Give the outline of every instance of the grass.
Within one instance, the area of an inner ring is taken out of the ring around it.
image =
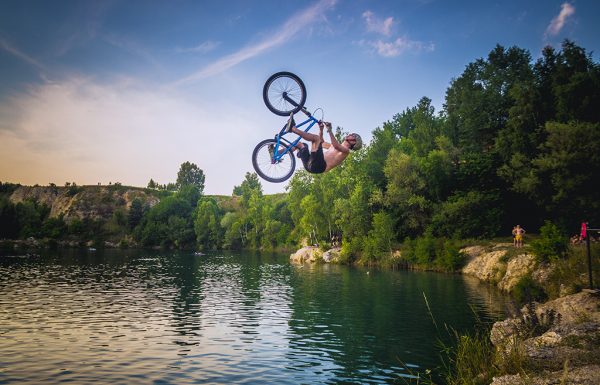
[[[434,376],[442,379],[447,385],[486,385],[491,383],[495,377],[511,374],[518,374],[523,378],[527,379],[527,361],[524,352],[522,337],[514,336],[512,341],[503,348],[495,348],[490,339],[491,324],[484,324],[477,316],[477,325],[474,332],[462,334],[456,330],[445,325],[445,331],[450,337],[450,343],[445,343],[439,338],[442,362],[441,373],[433,373],[429,370],[425,372],[425,377],[417,374],[420,383],[434,385]],[[431,320],[439,334],[440,330],[431,310],[426,296],[423,294],[424,298]]]

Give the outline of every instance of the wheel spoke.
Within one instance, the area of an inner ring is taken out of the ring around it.
[[[266,142],[257,149],[255,155],[254,163],[260,175],[274,181],[281,181],[287,179],[293,171],[294,164],[293,163],[292,152],[287,153],[278,161],[274,163],[269,150],[269,146],[273,146],[274,142]]]

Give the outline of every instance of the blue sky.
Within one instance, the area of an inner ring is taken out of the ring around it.
[[[406,108],[414,106],[422,96],[429,96],[438,110],[443,106],[445,92],[452,78],[459,76],[467,64],[488,54],[495,45],[516,46],[529,50],[534,61],[546,45],[557,47],[567,37],[597,57],[600,46],[600,1],[457,1],[419,0],[371,1],[351,0],[271,1],[117,1],[53,1],[2,0],[0,7],[0,182],[46,185],[50,183],[104,184],[119,182],[126,185],[145,186],[151,178],[160,183],[174,182],[181,162],[189,161],[198,165],[206,174],[205,194],[230,194],[252,168],[250,156],[256,142],[272,136],[284,122],[265,108],[261,94],[264,81],[275,71],[286,70],[299,74],[308,88],[307,108],[323,108],[325,119],[369,140],[372,131]],[[262,183],[265,193],[284,192],[285,184]]]

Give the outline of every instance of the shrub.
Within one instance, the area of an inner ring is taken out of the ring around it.
[[[442,245],[441,250],[438,250],[437,255],[437,259],[436,261],[439,267],[446,271],[453,272],[457,270],[464,265],[465,258],[464,254],[460,250],[460,245],[458,241],[454,240],[446,240]]]
[[[428,264],[434,260],[436,255],[436,242],[430,232],[427,232],[424,236],[417,239],[415,247],[415,255],[416,259],[419,264]]]
[[[540,261],[547,261],[564,258],[567,254],[568,246],[568,237],[564,235],[556,225],[549,221],[546,221],[544,225],[540,229],[540,237],[536,240],[532,241],[531,245],[534,255],[536,255]]]
[[[515,286],[512,291],[512,294],[516,301],[521,304],[528,303],[535,301],[540,301],[545,300],[547,296],[543,288],[532,279],[531,275],[527,275],[520,280]]]
[[[411,239],[408,237],[406,237],[402,245],[401,251],[402,259],[409,263],[413,263],[416,262],[416,251],[415,253],[416,245],[416,241]]]

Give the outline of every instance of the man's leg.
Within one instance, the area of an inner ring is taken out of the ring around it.
[[[314,148],[315,142],[317,147],[317,148],[321,141],[320,136],[315,134],[309,133],[298,129],[294,126],[293,126],[290,131],[298,135],[302,138],[312,143]]]
[[[289,130],[291,132],[298,135],[305,140],[312,143],[311,150],[312,152],[316,152],[323,140],[323,126],[319,124],[320,130],[320,135],[309,133],[298,129],[295,125],[294,121],[292,120],[292,124]]]

